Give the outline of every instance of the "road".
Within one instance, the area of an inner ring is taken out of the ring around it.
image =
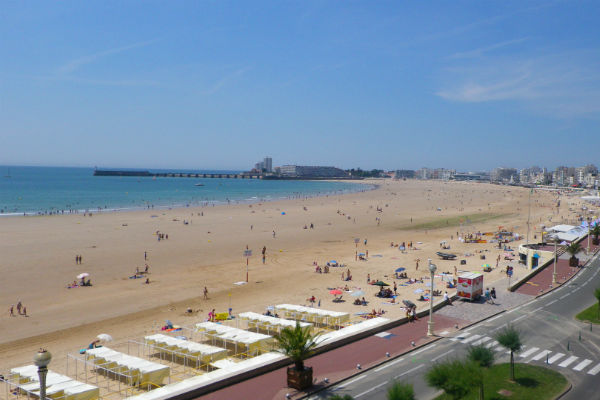
[[[600,286],[600,260],[597,255],[576,277],[561,287],[545,295],[458,332],[451,337],[446,337],[422,348],[387,362],[308,398],[311,399],[325,399],[334,394],[343,395],[348,394],[357,399],[386,400],[387,389],[394,380],[412,383],[418,399],[431,399],[440,393],[426,385],[423,374],[437,361],[464,357],[470,345],[483,344],[496,352],[496,362],[509,362],[509,353],[493,339],[497,332],[510,323],[520,331],[524,348],[515,358],[516,362],[544,365],[560,372],[573,384],[573,389],[563,398],[568,399],[588,399],[597,398],[600,387],[600,327],[596,326],[590,332],[590,325],[575,320],[574,315],[595,303],[594,289]]]

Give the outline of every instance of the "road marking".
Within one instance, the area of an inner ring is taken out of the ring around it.
[[[486,336],[474,342],[473,341],[473,346],[477,346],[482,344],[492,339],[490,338],[492,337]]]
[[[452,338],[449,339],[452,341],[457,341],[461,339],[463,339],[469,335],[471,334],[467,332],[463,333],[462,333]]]
[[[491,322],[503,316],[501,315],[503,314],[500,314],[486,321],[487,322]]]
[[[358,398],[375,390],[384,385],[388,384],[388,381],[386,381],[373,387],[353,397]]]
[[[536,361],[541,359],[551,353],[552,352],[548,350],[544,350],[535,356],[530,360],[532,360]]]
[[[567,295],[568,297],[570,293],[568,293],[564,295],[559,298],[559,299],[563,299],[567,297]]]
[[[546,304],[546,306],[549,306],[557,302],[559,300],[554,300]]]
[[[468,332],[476,327],[475,325],[472,326],[464,330],[463,332],[466,332],[464,333]]]
[[[570,364],[572,363],[580,357],[575,356],[571,356],[561,363],[557,365],[560,367],[566,367]]]
[[[402,373],[402,374],[396,376],[394,379],[397,379],[407,374],[412,372],[425,366],[425,364],[422,364],[420,365]]]
[[[496,340],[493,341],[485,345],[486,348],[490,348],[499,344],[500,343]]]
[[[418,354],[426,350],[428,350],[436,346],[438,344],[433,344],[417,351],[410,353],[411,356],[414,355]]]
[[[588,371],[588,374],[595,375],[599,372],[600,372],[600,362],[599,364],[595,366],[595,367]]]
[[[543,309],[545,307],[541,306],[543,307],[540,307],[530,312],[530,313],[534,313]]]
[[[395,360],[388,363],[378,368],[374,369],[375,372],[378,372],[386,368],[394,365],[404,360],[404,358],[400,358],[400,359]]]
[[[462,344],[466,344],[470,342],[471,341],[478,339],[482,337],[481,335],[474,335],[466,339],[461,341]]]
[[[365,374],[346,382],[341,385],[338,386],[338,389],[345,387],[354,383],[360,380],[365,378],[367,375]]]
[[[522,358],[528,357],[529,356],[538,350],[540,349],[536,347],[533,347],[523,353],[519,355]]]
[[[453,352],[455,350],[450,350],[436,357],[431,360],[433,362],[437,361],[438,359],[447,355]]]
[[[586,359],[578,364],[578,365],[573,368],[573,370],[577,371],[581,371],[582,370],[590,364],[592,363],[592,360],[588,359]]]
[[[562,353],[557,353],[548,359],[548,364],[552,364],[556,361],[566,355]]]
[[[517,318],[512,321],[513,323],[518,321],[527,317],[529,317],[529,315],[522,315],[521,317]]]

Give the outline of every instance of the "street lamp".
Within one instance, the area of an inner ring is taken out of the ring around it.
[[[430,308],[428,326],[427,335],[430,336],[434,336],[434,335],[433,327],[434,323],[432,319],[433,307],[434,279],[434,274],[437,268],[436,265],[431,262],[431,259],[428,259],[428,267],[430,272],[431,280],[431,287],[430,304]]]
[[[591,231],[590,233],[591,221],[591,217],[587,217],[587,225],[588,229],[587,242],[587,254],[589,254],[590,250],[590,239]]]
[[[553,237],[554,243],[554,257],[553,276],[552,282],[554,286],[555,285],[557,284],[557,244],[559,239],[556,233]]]
[[[52,357],[51,353],[44,349],[40,348],[38,352],[34,357],[34,362],[38,369],[38,373],[40,385],[40,400],[46,400],[46,378],[48,370],[47,366],[50,362]]]

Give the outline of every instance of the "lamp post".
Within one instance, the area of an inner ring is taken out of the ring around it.
[[[428,259],[428,267],[430,272],[431,280],[431,287],[430,304],[430,308],[428,326],[427,335],[430,336],[434,336],[434,332],[433,329],[434,323],[432,319],[433,310],[433,306],[434,280],[434,274],[437,268],[436,265],[431,262],[431,259]]]
[[[553,240],[554,238],[554,259],[553,274],[553,278],[552,282],[554,286],[555,285],[557,284],[557,243],[559,239],[558,239],[557,235],[554,235]]]
[[[588,229],[587,242],[587,254],[591,253],[590,252],[590,237],[591,233],[590,229],[591,223],[591,217],[587,217],[587,225]]]
[[[34,357],[34,363],[38,368],[38,372],[40,387],[40,400],[46,400],[46,378],[48,370],[47,366],[50,362],[52,357],[51,353],[44,349],[40,348],[38,352]]]

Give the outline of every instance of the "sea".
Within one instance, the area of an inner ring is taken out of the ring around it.
[[[21,216],[47,214],[61,214],[87,212],[113,212],[155,208],[172,208],[234,203],[250,203],[295,198],[322,196],[371,190],[376,186],[352,182],[311,181],[295,180],[291,181],[275,180],[212,178],[115,177],[93,176],[94,168],[64,167],[0,166],[0,216]],[[238,173],[242,171],[147,169],[151,172],[220,173]]]

